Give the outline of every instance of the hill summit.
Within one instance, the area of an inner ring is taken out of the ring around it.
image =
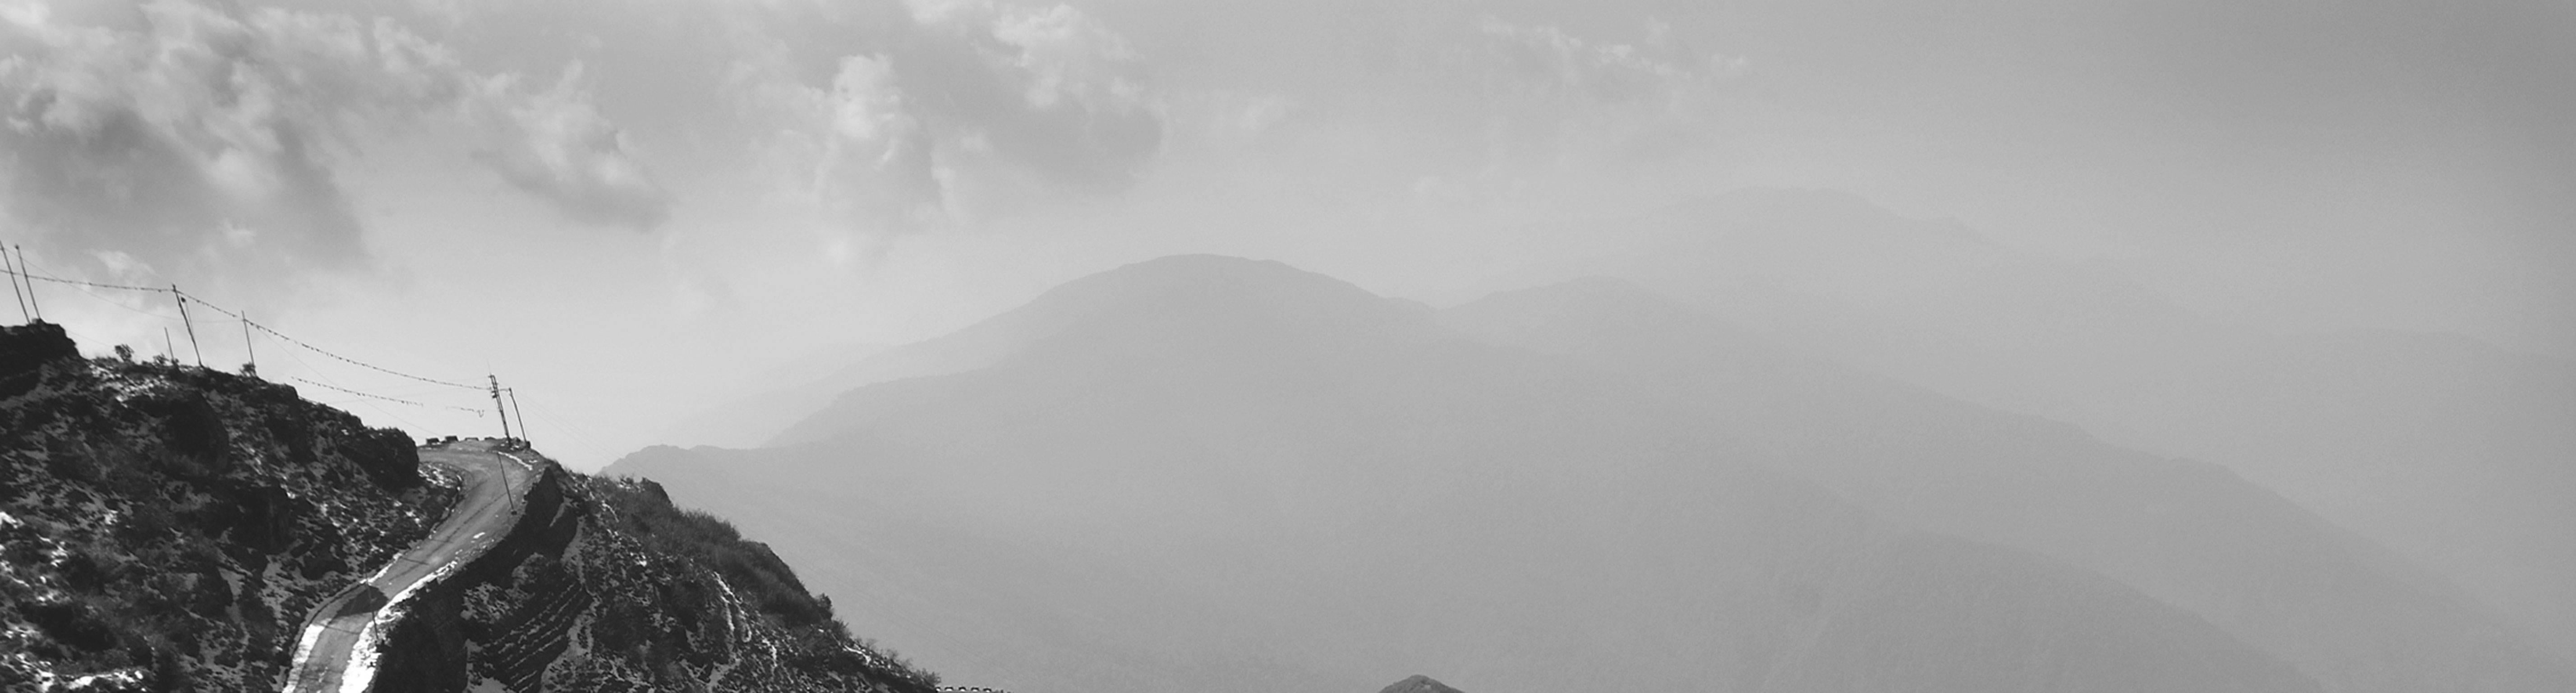
[[[1389,686],[1379,693],[1464,693],[1431,678],[1423,675],[1414,675]]]

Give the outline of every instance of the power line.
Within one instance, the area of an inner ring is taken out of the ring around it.
[[[175,293],[175,289],[167,287],[151,287],[122,285],[63,278],[36,274],[30,269],[22,269],[9,272],[12,274],[27,279],[98,288],[161,293]],[[18,250],[20,267],[25,267],[25,254],[21,245]]]
[[[127,305],[105,296],[94,293],[85,288],[74,287],[77,292],[106,304],[131,312],[162,320],[181,320],[177,317],[156,313],[148,310]]]
[[[192,323],[187,314],[187,304],[192,298],[198,305],[238,320],[244,326],[246,354],[251,347],[250,330],[257,330],[296,347],[357,367],[421,383],[451,388],[482,390],[486,387],[417,375],[377,365],[327,350],[250,319],[246,314],[229,309],[182,290],[178,286],[156,287],[116,284],[42,275],[32,272],[22,247],[17,249],[16,265],[0,261],[0,273],[10,274],[13,291],[24,281],[22,312],[36,308],[32,281],[40,280],[73,286],[80,293],[127,310],[162,319],[172,318],[127,305],[90,292],[90,288],[130,291],[171,295],[182,313],[177,319],[189,327],[192,346],[197,342]],[[361,403],[405,424],[413,423],[372,403],[379,401],[429,408],[442,408],[484,414],[485,410],[451,405],[435,404],[367,392],[296,376],[286,376],[295,381],[362,398]],[[291,350],[286,354],[318,377],[322,373]],[[501,406],[497,381],[491,384],[497,407]],[[505,408],[501,413],[504,427],[508,426],[508,414]],[[165,353],[169,338],[165,327]],[[43,319],[39,310],[34,319]],[[8,259],[6,254],[0,254],[0,260]],[[201,351],[199,367],[203,368]]]
[[[548,420],[550,424],[569,432],[590,449],[593,455],[605,460],[607,455],[614,454],[613,450],[601,444],[584,429],[567,419],[551,414],[549,409],[540,408],[538,412],[539,418]],[[523,418],[525,413],[524,407],[519,407]]]
[[[184,318],[186,301],[193,298],[201,306],[240,320],[248,326],[294,345],[343,362],[387,374],[422,382],[465,389],[484,389],[478,386],[420,376],[366,363],[313,345],[251,320],[241,313],[220,306],[193,294],[186,293],[175,287],[151,287],[115,284],[62,278],[35,274],[29,269],[8,270],[9,274],[26,278],[86,287],[171,294],[178,302]],[[25,262],[23,249],[18,260]]]
[[[362,399],[358,402],[365,405],[370,409],[373,409],[398,422],[415,430],[429,430],[368,400]],[[320,370],[313,367],[294,352],[290,350],[287,355],[307,370],[314,372],[317,376],[321,374]],[[325,385],[331,387],[345,391],[345,388]]]
[[[343,362],[387,374],[422,382],[465,389],[480,390],[485,389],[477,386],[414,375],[367,363],[323,349],[246,318],[243,314],[206,301],[202,297],[175,291],[186,298],[195,299],[199,305],[240,320],[251,327],[294,345]]]
[[[288,379],[323,388],[361,397],[427,408],[443,408],[482,414],[485,410],[452,405],[432,404],[360,391],[296,376],[287,376]]]

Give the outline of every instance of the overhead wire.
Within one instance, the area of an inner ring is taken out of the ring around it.
[[[195,295],[182,292],[173,292],[193,300],[210,309],[242,321],[252,327],[271,336],[294,345],[343,362],[383,373],[426,383],[473,390],[484,390],[483,386],[465,384],[406,373],[364,362],[326,350],[290,336],[252,320],[235,311],[229,310]]]
[[[82,286],[75,286],[74,290],[81,294],[118,308],[147,316],[165,320],[181,320],[179,316],[166,315],[127,305],[107,297],[92,292]]]
[[[486,413],[486,410],[451,405],[426,403],[405,399],[364,392],[296,376],[286,376],[289,379],[355,396],[427,408],[442,408],[481,414]]]
[[[410,420],[380,406],[369,400],[361,399],[359,403],[416,430],[430,430]],[[321,377],[321,371],[305,361],[293,351],[287,351],[288,356],[306,369]],[[344,392],[355,392],[355,391],[326,384],[325,387]]]
[[[601,444],[584,429],[567,419],[552,415],[548,410],[541,407],[536,412],[539,419],[546,421],[556,428],[571,434],[583,445],[589,449],[602,460],[606,460],[614,453],[613,449]],[[523,406],[521,410],[523,414],[527,411]]]
[[[5,270],[10,274],[29,279],[98,288],[165,293],[176,293],[175,289],[167,287],[151,287],[123,285],[55,277],[37,274],[31,269],[24,272],[13,270]]]
[[[229,317],[243,325],[293,346],[353,366],[423,384],[486,392],[487,386],[428,377],[377,365],[322,348],[251,319],[246,315],[172,286],[157,287],[98,282],[39,274],[21,264],[17,267],[0,267],[1,273],[31,281],[43,281],[71,286],[84,295],[129,311],[161,319],[186,321],[186,317],[164,315],[127,305],[88,290],[92,288],[166,294],[181,302],[192,300],[203,307]],[[322,371],[290,349],[286,355],[322,381],[293,376],[288,379],[363,398],[357,402],[405,424],[418,428],[415,423],[374,403],[380,401],[429,408],[443,408],[485,415],[488,410],[451,405],[426,403],[412,399],[362,391],[338,385],[322,375]],[[546,416],[595,446],[597,442],[569,423]],[[404,395],[420,396],[414,391],[402,391]],[[75,331],[83,340],[96,341]]]

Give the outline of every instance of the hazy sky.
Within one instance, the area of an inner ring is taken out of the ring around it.
[[[1617,243],[1616,231],[1593,223],[1732,188],[1775,185],[1844,188],[1911,216],[1955,217],[2007,244],[2052,257],[2107,257],[2194,308],[2283,327],[2384,326],[2461,332],[2529,351],[2576,353],[2576,3],[2387,1],[1955,2],[1376,0],[1019,3],[996,0],[693,2],[0,2],[0,241],[25,244],[40,272],[184,288],[328,348],[439,378],[477,379],[487,368],[518,386],[547,449],[586,469],[655,440],[657,426],[746,386],[749,375],[836,343],[909,341],[956,328],[1075,276],[1164,253],[1213,252],[1277,258],[1391,293],[1447,302],[1526,260]],[[126,341],[158,353],[168,303],[43,286],[47,312],[98,345]],[[476,395],[374,375],[268,345],[261,369],[427,402],[473,406]],[[442,433],[484,433],[473,415],[319,394],[375,421]],[[240,362],[239,325],[200,322],[209,364]]]

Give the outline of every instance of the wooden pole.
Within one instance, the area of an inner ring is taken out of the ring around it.
[[[198,367],[203,368],[202,351],[196,335],[193,330],[193,323],[189,318],[186,306],[185,294],[180,292],[177,286],[173,284],[171,289],[183,318],[183,324],[191,338],[192,348]]]
[[[508,394],[512,409],[516,411],[519,421],[518,434],[523,438],[529,436],[529,429],[525,423],[524,414],[524,409],[516,400],[514,387],[506,390]]]
[[[34,319],[41,322],[43,317],[40,304],[33,288],[31,271],[22,245],[15,245],[19,276],[25,278],[27,289],[27,299],[34,312]]]
[[[0,266],[5,266],[10,274],[10,284],[22,314],[22,321],[32,321],[32,315],[28,309],[25,293],[20,287],[22,281],[17,272],[14,265],[10,262],[5,248],[0,248]]]
[[[490,384],[490,394],[496,405],[496,411],[499,415],[504,432],[503,440],[507,441],[512,438],[508,412],[503,403],[501,389],[498,385],[496,376],[487,373],[487,379]]]
[[[256,374],[256,360],[251,331],[251,325],[246,310],[241,315],[245,346],[245,350],[247,362],[245,367],[246,375]]]

